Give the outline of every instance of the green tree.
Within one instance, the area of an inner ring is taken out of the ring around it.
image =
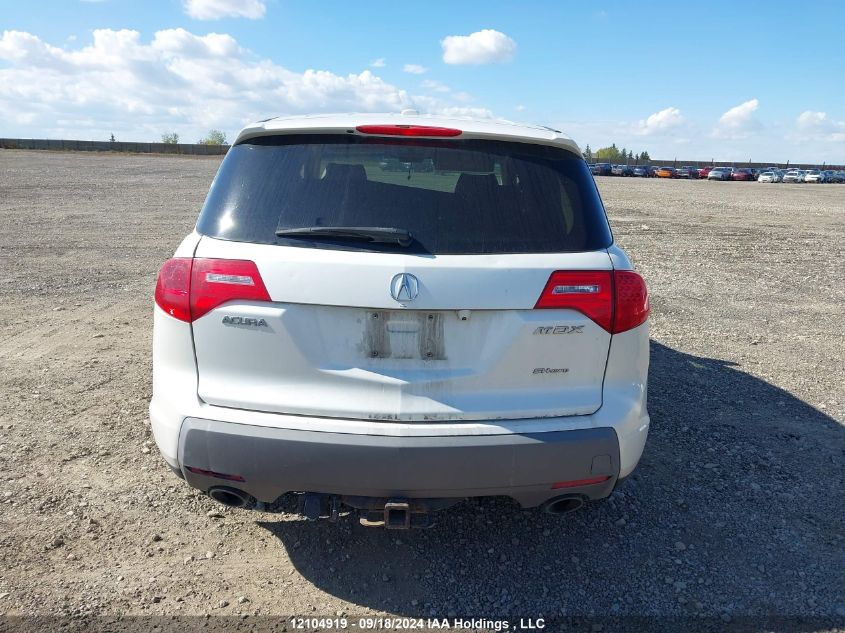
[[[590,144],[587,144],[584,151],[583,152],[583,156],[585,160],[589,163],[593,163],[593,153],[589,145]]]
[[[228,145],[225,133],[219,130],[212,129],[205,138],[198,141],[199,144],[212,145]]]
[[[619,150],[614,142],[611,146],[598,149],[594,152],[591,151],[591,157],[596,160],[600,160],[606,162],[614,162],[618,163],[635,161],[642,162],[650,160],[648,152],[644,151],[636,154],[631,150],[623,149]]]
[[[175,132],[171,132],[173,133],[168,133],[162,134],[161,139],[162,139],[162,143],[167,144],[178,144],[179,140],[179,134]]]
[[[601,148],[595,152],[595,159],[610,162],[619,162],[620,158],[620,153],[617,147],[614,144],[609,147]]]
[[[116,142],[116,140],[114,135],[113,132],[110,136],[109,142],[110,141],[112,143]]]

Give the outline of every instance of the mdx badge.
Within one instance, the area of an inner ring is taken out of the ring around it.
[[[584,325],[579,325],[575,326],[545,326],[537,327],[533,332],[534,335],[544,335],[571,334],[575,333],[579,334],[583,333],[583,329]]]
[[[268,327],[266,320],[262,318],[258,318],[234,316],[227,316],[229,315],[223,317],[222,324],[231,325],[237,325],[257,327]]]
[[[394,300],[401,303],[410,302],[416,299],[419,293],[419,281],[414,275],[406,273],[400,273],[393,277],[390,284],[390,293]]]

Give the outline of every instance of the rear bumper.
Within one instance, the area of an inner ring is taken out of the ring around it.
[[[647,403],[648,323],[612,337],[604,379],[601,407],[592,414],[551,418],[395,422],[280,414],[216,406],[201,401],[197,394],[197,376],[190,325],[172,318],[156,307],[153,355],[153,396],[149,407],[152,432],[165,462],[184,474],[192,486],[205,490],[214,485],[237,486],[263,502],[272,501],[286,491],[325,492],[354,496],[396,495],[419,498],[509,495],[528,508],[559,494],[576,493],[595,499],[608,495],[618,477],[627,477],[635,468],[643,452],[650,424]],[[587,487],[551,490],[555,482],[595,477],[593,459],[600,455],[611,455],[610,480]],[[218,473],[241,475],[245,482],[232,482],[189,472],[187,466]]]
[[[526,508],[562,494],[578,494],[594,500],[608,496],[612,490],[620,473],[620,443],[613,428],[603,428],[535,433],[476,436],[377,436],[271,428],[194,418],[185,419],[179,435],[179,462],[187,482],[203,491],[218,485],[235,486],[262,501],[270,503],[286,492],[312,492],[350,496],[418,498],[455,498],[485,496],[510,496]],[[604,477],[602,483],[555,489],[553,483]],[[193,472],[186,467],[241,477],[244,481],[233,482]]]

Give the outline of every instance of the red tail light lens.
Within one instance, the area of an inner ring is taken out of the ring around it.
[[[156,303],[171,316],[186,322],[191,322],[201,317],[211,310],[229,301],[236,300],[271,301],[270,297],[254,262],[246,260],[173,258],[165,262],[160,271],[156,287],[155,296]]]
[[[535,308],[572,309],[581,312],[606,330],[611,332],[613,315],[612,271],[557,271],[552,274]]]
[[[650,310],[647,289],[644,281],[640,275],[631,271],[556,271],[551,276],[535,308],[572,309],[581,312],[607,331],[613,334],[620,333],[634,328],[646,321]]]
[[[610,479],[610,476],[601,476],[597,477],[585,479],[557,482],[553,483],[551,487],[553,489],[569,488],[596,484],[605,482]]]
[[[186,469],[192,473],[215,478],[238,482],[245,482],[246,480],[242,476],[238,475],[227,474],[195,467],[185,466]]]
[[[192,320],[197,320],[211,310],[229,301],[236,300],[270,301],[270,297],[254,262],[246,260],[194,259],[193,264],[190,295]]]
[[[356,131],[363,134],[397,136],[420,137],[455,137],[462,134],[462,130],[458,129],[432,126],[402,125],[362,125],[356,127]]]
[[[615,315],[613,333],[620,333],[634,328],[645,322],[649,315],[650,309],[648,294],[644,279],[638,274],[631,271],[615,271],[614,275],[615,301]]]
[[[189,295],[191,275],[192,258],[174,258],[166,261],[161,267],[157,281],[155,292],[155,303],[169,315],[182,321],[190,322],[190,299]]]

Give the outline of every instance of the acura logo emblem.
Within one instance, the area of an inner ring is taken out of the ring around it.
[[[393,277],[390,284],[390,293],[394,300],[401,303],[410,302],[416,299],[419,293],[419,281],[413,274],[401,273]]]

